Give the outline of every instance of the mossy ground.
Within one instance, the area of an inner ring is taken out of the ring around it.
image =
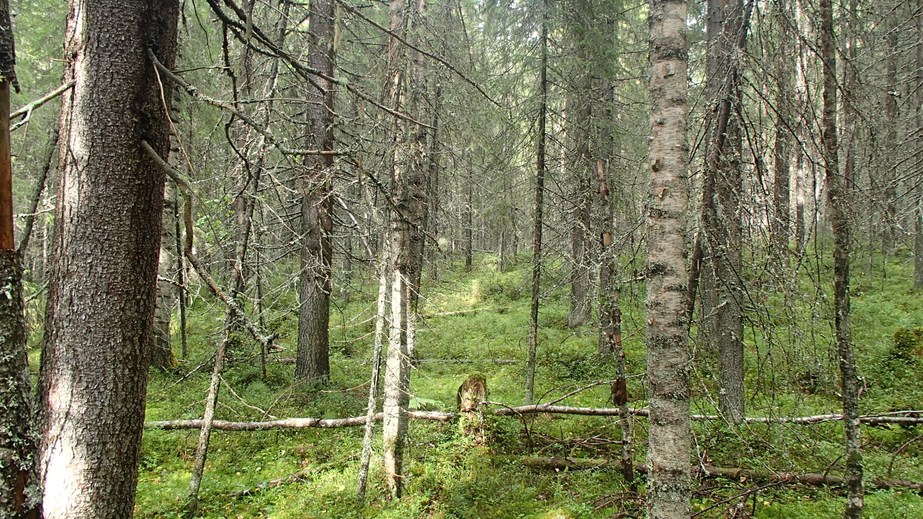
[[[348,518],[353,517],[413,518],[642,517],[643,498],[629,491],[614,461],[611,469],[558,471],[526,468],[519,461],[524,454],[618,459],[620,431],[614,418],[539,415],[526,419],[490,418],[490,444],[479,448],[460,436],[456,425],[412,422],[407,453],[405,498],[387,499],[378,459],[373,459],[367,503],[358,504],[355,495],[362,430],[358,428],[213,434],[201,495],[202,517]],[[419,323],[417,358],[411,381],[416,406],[437,409],[454,407],[457,387],[470,372],[486,375],[490,400],[516,405],[523,400],[524,363],[495,363],[490,359],[526,359],[528,324],[528,263],[524,261],[503,274],[494,271],[494,258],[484,256],[471,274],[444,264],[439,282],[426,281],[420,310],[430,316]],[[756,290],[750,295],[761,298],[747,314],[748,414],[786,416],[834,412],[839,408],[828,305],[813,287],[812,278],[830,278],[827,266],[819,262],[813,275],[804,274],[796,291]],[[255,351],[244,346],[224,375],[218,418],[240,421],[292,416],[342,417],[362,414],[367,396],[375,284],[367,279],[353,287],[351,302],[337,301],[332,316],[332,380],[326,388],[292,386],[293,365],[271,361],[264,380]],[[923,299],[909,292],[910,260],[906,257],[890,261],[886,271],[856,272],[853,284],[853,331],[861,372],[866,380],[863,413],[922,407],[923,385],[918,359],[892,354],[894,331],[923,325]],[[811,426],[756,426],[736,428],[715,421],[694,424],[696,456],[704,463],[761,470],[841,473],[842,430],[838,422]],[[541,403],[613,375],[613,364],[597,357],[594,327],[567,330],[566,269],[551,265],[543,294],[536,396]],[[151,373],[147,420],[201,417],[210,369],[207,363],[219,336],[225,310],[206,298],[196,300],[189,319],[190,354],[173,373]],[[145,431],[136,508],[138,517],[179,517],[183,513],[198,431]],[[923,481],[920,428],[864,428],[866,475]],[[840,489],[771,486],[741,499],[761,518],[840,517],[844,498]],[[636,286],[623,294],[624,335],[632,406],[644,406],[643,287]],[[923,498],[909,491],[868,492],[867,518],[923,517]],[[294,356],[297,319],[291,294],[265,316],[287,349],[275,358]],[[745,481],[703,480],[693,506],[699,511],[760,485]],[[714,380],[705,361],[694,375],[694,412],[714,413]],[[607,407],[610,388],[602,384],[570,397],[564,404]],[[646,421],[635,420],[635,464],[644,464]],[[242,491],[300,473],[301,477],[241,496]],[[722,517],[735,500],[707,511],[702,517]],[[476,309],[481,311],[439,316],[434,314]],[[804,387],[805,373],[812,374],[810,389]],[[190,376],[182,377],[199,364],[206,366]]]

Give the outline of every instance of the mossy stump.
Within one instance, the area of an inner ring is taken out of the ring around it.
[[[484,409],[487,398],[487,389],[486,378],[480,374],[471,374],[460,386],[457,393],[457,402],[459,414],[459,426],[461,434],[472,439],[475,444],[482,445],[486,444],[487,436],[487,430]]]

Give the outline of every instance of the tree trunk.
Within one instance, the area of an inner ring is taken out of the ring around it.
[[[426,261],[429,265],[431,279],[436,281],[438,274],[438,267],[436,263],[439,251],[438,241],[429,242],[429,237],[438,237],[439,227],[438,215],[439,203],[439,182],[441,146],[439,130],[443,96],[441,83],[437,83],[434,89],[433,98],[432,129],[429,136],[428,155],[428,169],[426,190],[428,199],[424,228],[426,232],[423,241]],[[415,281],[416,286],[420,286],[422,279],[422,268]]]
[[[739,67],[735,53],[744,48],[752,2],[744,13],[741,0],[709,0],[708,5],[708,33],[710,43],[708,61],[709,89],[717,99],[711,132],[710,148],[706,153],[706,170],[703,191],[702,223],[704,231],[697,240],[693,267],[700,265],[702,280],[700,319],[702,323],[700,331],[708,352],[717,352],[719,368],[719,402],[722,410],[732,422],[738,422],[744,417],[742,293],[740,274],[741,262],[741,200],[740,132],[736,114],[740,101],[738,87]],[[692,302],[695,294],[690,290],[688,303]],[[694,287],[695,280],[690,275],[690,286]]]
[[[590,96],[591,80],[589,73],[584,73],[585,77],[582,81],[582,91],[576,94],[573,113],[571,128],[574,144],[573,159],[569,164],[571,171],[569,176],[573,182],[573,213],[571,219],[571,254],[572,258],[571,277],[570,307],[567,319],[567,326],[571,328],[579,327],[590,320],[590,245],[589,236],[592,195],[591,183],[594,174],[589,155],[589,127],[591,116]],[[585,53],[578,51],[578,55]]]
[[[372,369],[364,430],[364,437],[360,460],[360,468],[357,489],[357,495],[360,501],[364,500],[366,491],[368,474],[372,451],[372,441],[380,381],[380,371],[382,354],[383,338],[385,331],[390,292],[388,272],[388,262],[384,260],[378,265],[379,277],[379,283],[372,362]]]
[[[145,402],[149,347],[152,337],[158,252],[163,204],[164,172],[140,146],[143,138],[164,158],[169,153],[169,130],[165,104],[172,85],[166,77],[158,78],[148,55],[149,48],[167,68],[174,64],[179,1],[175,0],[130,1],[102,0],[71,0],[67,23],[65,81],[74,81],[74,87],[63,94],[55,242],[56,255],[48,301],[40,380],[42,438],[41,469],[45,518],[125,518],[133,513]]]
[[[185,261],[185,254],[182,236],[182,228],[180,220],[179,197],[174,197],[174,245],[178,286],[177,295],[179,311],[179,327],[181,343],[181,357],[185,360],[188,356],[187,313],[188,294],[187,289],[187,273]],[[185,192],[183,199],[184,208],[183,213],[184,217],[188,218],[188,226],[191,227],[191,196]]]
[[[652,105],[650,151],[650,201],[647,213],[648,258],[647,263],[647,373],[650,408],[649,447],[648,517],[655,519],[689,518],[692,486],[690,475],[691,440],[689,386],[689,357],[685,316],[686,279],[685,272],[685,222],[687,207],[686,99],[688,46],[686,36],[687,4],[684,0],[650,0],[650,71],[649,88]]]
[[[30,388],[26,331],[24,318],[22,257],[14,245],[12,168],[10,138],[10,90],[16,86],[14,46],[8,1],[0,0],[0,95],[0,382],[0,450],[0,517],[38,517],[38,505],[41,493],[38,483],[36,462],[37,440],[34,428],[33,400]],[[33,200],[37,203],[40,189]]]
[[[332,247],[331,234],[333,229],[332,208],[332,181],[333,155],[310,155],[305,158],[305,179],[302,203],[302,254],[301,259],[299,331],[295,378],[313,382],[326,382],[329,377],[329,317],[331,286]],[[318,0],[311,3],[309,16],[310,42],[308,60],[312,68],[332,77],[335,58],[334,40],[335,4],[334,0]],[[306,148],[332,151],[334,146],[333,125],[334,88],[330,82],[322,78],[315,78],[318,86],[309,86],[308,105],[310,132]]]
[[[898,93],[897,62],[899,56],[898,41],[899,29],[896,25],[896,13],[888,16],[889,24],[887,33],[886,86],[884,105],[886,120],[885,155],[888,159],[884,162],[881,180],[881,195],[884,209],[883,227],[881,231],[882,250],[886,257],[892,253],[894,248],[897,211],[895,207],[896,197],[897,167],[898,161],[894,159],[897,155],[899,118],[897,98]],[[857,64],[853,63],[849,68],[847,91],[851,93],[856,84],[855,71]],[[849,55],[850,61],[854,62],[857,55],[855,29],[849,31],[851,44]],[[847,103],[847,112],[854,120],[856,117],[854,103]],[[857,0],[850,0],[851,17],[856,15],[857,6],[853,3]],[[855,18],[850,18],[853,29],[857,22]]]
[[[32,197],[31,197],[19,243],[18,250],[22,256],[26,254],[31,239],[38,207],[45,189],[46,182],[53,165],[53,161],[58,142],[59,132],[56,126],[52,131],[51,141],[46,154],[43,167],[35,186]]]
[[[403,454],[407,429],[410,372],[415,336],[413,321],[419,287],[412,283],[421,265],[422,248],[418,242],[423,239],[422,228],[426,203],[426,183],[422,154],[425,138],[424,130],[400,118],[395,118],[391,136],[391,210],[386,242],[388,263],[386,267],[391,284],[388,348],[384,381],[383,424],[383,453],[386,482],[392,497],[400,498],[403,486]],[[387,96],[393,108],[415,115],[421,105],[421,56],[415,52],[408,54],[400,38],[413,42],[424,13],[424,0],[415,0],[409,8],[403,0],[392,0],[388,54],[389,79]]]
[[[543,0],[542,4],[540,45],[541,49],[540,72],[540,102],[538,119],[538,133],[536,137],[537,154],[536,163],[536,180],[535,189],[532,266],[529,342],[528,359],[526,369],[526,393],[524,402],[527,406],[533,403],[534,395],[534,386],[537,358],[539,302],[541,274],[544,184],[546,165],[545,146],[548,87],[547,76],[548,50],[548,0]]]
[[[152,343],[150,358],[150,367],[163,370],[172,367],[174,359],[171,347],[171,316],[176,296],[175,284],[172,280],[176,265],[172,249],[175,245],[175,240],[173,234],[175,227],[174,219],[176,197],[172,195],[172,190],[168,186],[165,190],[165,199],[158,272],[156,304],[154,327],[154,339]]]
[[[837,105],[836,51],[831,0],[820,0],[820,49],[823,62],[823,96],[822,133],[827,204],[834,235],[834,285],[835,335],[840,371],[846,445],[846,479],[847,491],[846,518],[861,518],[863,508],[863,473],[858,411],[859,387],[855,358],[851,342],[849,280],[850,254],[849,185],[838,169]]]
[[[474,179],[471,155],[471,151],[468,149],[467,154],[466,200],[464,214],[464,243],[465,251],[464,266],[466,271],[471,272],[473,265],[473,191]]]
[[[806,175],[805,174],[805,154],[802,146],[798,145],[796,155],[795,190],[796,203],[795,212],[795,242],[799,255],[806,243],[806,211],[805,188]]]
[[[914,223],[914,280],[913,287],[915,291],[923,290],[923,183],[918,179],[916,183],[915,194],[915,206],[912,212]],[[917,97],[916,122],[916,135],[923,136],[923,0],[917,0],[915,32],[917,42],[915,52],[916,77],[915,77]],[[923,147],[918,145],[919,155],[918,164],[923,158]]]
[[[194,464],[190,479],[187,509],[190,515],[195,515],[198,510],[199,502],[199,492],[206,465],[215,412],[218,402],[221,382],[221,378],[229,337],[231,320],[227,319],[222,339],[217,347],[213,362],[213,367],[203,417],[202,424],[200,428]]]
[[[789,243],[791,235],[790,211],[791,207],[790,183],[791,179],[791,115],[791,97],[793,93],[790,52],[787,47],[791,33],[786,26],[793,17],[787,0],[779,0],[776,13],[776,22],[780,32],[775,65],[776,81],[776,115],[774,153],[772,240],[773,247],[772,254],[781,275],[788,270],[789,258]]]
[[[0,285],[6,292],[0,299],[0,380],[4,381],[0,386],[0,423],[5,424],[0,430],[0,517],[29,517],[28,512],[37,508],[41,493],[38,483],[36,461],[37,439],[33,425],[33,401],[29,382],[27,347],[22,291],[22,270],[20,254],[12,250],[0,249]],[[0,111],[8,112],[8,92],[5,96],[2,90],[10,88],[7,83],[0,86],[0,103],[5,103],[6,109],[0,106]],[[0,18],[5,12],[5,6],[0,5]],[[5,155],[9,168],[8,146]]]

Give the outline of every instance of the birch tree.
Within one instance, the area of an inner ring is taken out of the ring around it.
[[[686,287],[684,227],[688,201],[687,186],[686,104],[688,53],[686,30],[687,4],[685,0],[650,0],[650,65],[649,88],[651,101],[650,174],[647,219],[648,258],[647,263],[647,371],[650,414],[649,437],[649,475],[647,505],[649,517],[659,519],[677,519],[690,517],[691,480],[690,473],[691,440],[689,386],[689,360],[685,316]]]

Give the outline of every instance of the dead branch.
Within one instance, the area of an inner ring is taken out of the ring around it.
[[[239,318],[244,326],[254,339],[258,341],[261,345],[267,348],[271,347],[273,342],[277,335],[275,333],[267,335],[263,333],[256,324],[252,321],[235,300],[223,291],[200,263],[193,253],[191,248],[187,248],[185,251],[187,258],[199,276],[214,295],[220,299],[229,309],[233,314]]]
[[[474,88],[486,99],[499,108],[503,106],[487,94],[480,85],[465,75],[445,59],[433,53],[428,52],[406,40],[398,34],[383,26],[365,15],[358,9],[352,5],[341,0],[336,1],[349,12],[355,15],[376,28],[394,38],[401,43],[411,49],[439,63],[445,67]]]
[[[211,427],[216,430],[243,432],[248,431],[258,431],[288,429],[352,427],[365,425],[366,416],[359,416],[335,419],[307,418],[294,418],[266,421],[242,422],[235,422],[223,420],[214,420]],[[145,428],[165,430],[199,429],[202,425],[203,420],[199,419],[155,421],[145,423]],[[408,415],[411,419],[445,422],[450,421],[456,417],[456,413],[452,413],[421,411],[408,411]],[[373,416],[375,421],[380,421],[384,413],[377,413]]]
[[[269,421],[249,422],[238,422],[215,420],[214,429],[230,431],[249,431],[310,428],[330,428],[359,426],[365,423],[366,416],[359,416],[335,419],[305,418],[293,418]],[[511,407],[495,402],[485,402],[489,405],[504,406],[490,412],[497,416],[518,416],[543,413],[594,416],[620,416],[621,408],[601,408],[546,405],[542,404]],[[745,423],[756,424],[778,424],[811,425],[820,423],[841,421],[843,416],[838,413],[799,417],[753,417],[745,419]],[[870,426],[887,425],[910,425],[923,424],[923,416],[917,416],[921,411],[910,410],[891,413],[887,415],[868,415],[860,417],[860,422]],[[169,430],[194,429],[201,426],[201,419],[156,421],[145,423],[146,428]],[[433,411],[408,411],[410,419],[445,422],[452,421],[457,417],[457,413]],[[721,421],[723,417],[716,415],[692,415],[693,421]],[[647,417],[648,408],[630,408],[629,413],[634,416]],[[381,420],[381,413],[377,413],[374,420]]]
[[[38,99],[32,101],[21,107],[10,114],[10,120],[21,117],[23,118],[11,127],[10,131],[13,131],[29,122],[33,111],[43,105],[59,96],[69,89],[73,87],[74,81],[69,81],[59,86],[59,87]]]
[[[743,468],[730,468],[710,466],[700,466],[695,469],[695,476],[707,478],[721,478],[764,483],[795,484],[810,486],[845,486],[845,478],[823,473],[807,473],[779,472],[765,473]],[[580,470],[606,468],[619,468],[619,460],[577,458],[569,457],[525,457],[519,461],[524,465],[532,468],[558,470]],[[878,479],[869,479],[866,483],[869,488],[883,490],[901,488],[923,493],[923,483],[900,479]],[[637,472],[646,473],[648,468],[644,465],[636,467]]]
[[[190,84],[158,61],[152,50],[148,49],[148,55],[158,72],[166,76],[178,85],[190,96],[205,103],[225,111],[238,118],[259,134],[271,145],[285,155],[339,155],[343,153],[336,151],[300,149],[293,149],[283,145],[261,125],[254,121],[231,104],[223,101],[212,98],[201,93],[198,88]]]

